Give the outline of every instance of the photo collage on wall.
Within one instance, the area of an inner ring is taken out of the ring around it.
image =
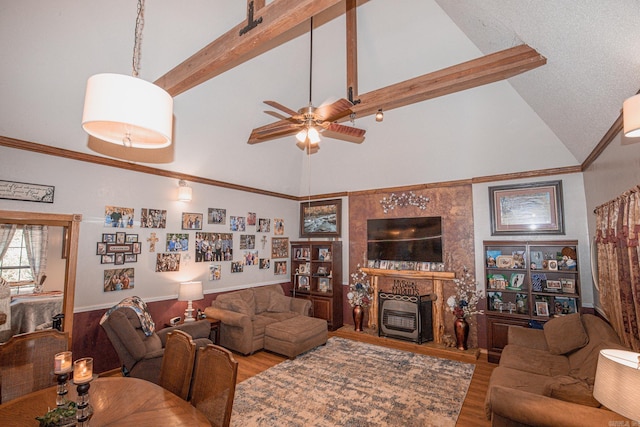
[[[179,218],[181,231],[172,231],[161,234],[154,230],[167,229],[167,221],[171,220],[166,210],[153,207],[140,208],[139,224],[135,219],[136,208],[122,206],[106,205],[104,213],[104,227],[119,229],[131,229],[138,224],[141,229],[150,229],[140,239],[138,234],[121,231],[103,234],[97,245],[96,252],[102,264],[121,265],[138,261],[144,243],[148,253],[155,253],[155,273],[178,272],[189,260],[191,251],[195,252],[195,262],[199,263],[204,262],[211,263],[208,268],[209,281],[222,280],[222,262],[229,261],[231,273],[240,273],[244,271],[245,266],[259,266],[260,271],[271,269],[271,257],[261,258],[260,252],[256,247],[256,239],[259,238],[263,250],[268,250],[269,237],[264,234],[284,235],[284,220],[280,218],[260,218],[256,212],[248,212],[244,215],[231,215],[227,218],[227,208],[208,208],[206,213],[197,212],[183,212]],[[133,288],[133,268],[105,270],[104,291],[124,290]],[[279,238],[276,242],[276,257],[285,259],[288,255],[288,238]],[[274,273],[280,275],[286,274],[288,261],[278,261]],[[227,232],[208,230],[204,227],[225,225],[229,223]],[[242,253],[234,258],[234,237],[238,240],[237,244]],[[255,226],[255,233],[262,233],[262,236],[250,234]],[[234,232],[246,232],[250,233],[234,236]],[[119,278],[124,270],[125,280]]]

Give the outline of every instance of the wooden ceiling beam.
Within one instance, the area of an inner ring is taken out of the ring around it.
[[[364,117],[375,113],[380,109],[385,111],[449,94],[506,79],[546,64],[546,58],[527,45],[520,45],[427,74],[357,96],[362,101],[351,108],[357,117]]]
[[[274,45],[274,41],[307,20],[344,0],[275,0],[263,7],[263,1],[256,2],[259,9],[254,11],[254,20],[262,19],[261,23],[240,36],[240,32],[248,26],[246,21],[241,23],[156,80],[155,84],[161,87],[174,97],[268,50],[276,46],[278,42]],[[287,40],[278,40],[282,43]]]

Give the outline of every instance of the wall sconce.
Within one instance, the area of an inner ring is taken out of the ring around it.
[[[602,349],[599,355],[593,391],[594,398],[607,408],[619,414],[636,421],[640,421],[640,406],[637,401],[640,396],[640,354],[629,351],[610,349]]]
[[[383,109],[379,109],[375,115],[375,120],[378,122],[382,122],[384,118],[384,114],[382,110]]]
[[[192,188],[187,185],[186,181],[182,180],[179,180],[178,195],[178,201],[189,202],[192,200]]]
[[[192,281],[188,282],[184,282],[180,283],[179,293],[178,297],[178,301],[188,301],[187,307],[185,311],[185,317],[184,322],[192,322],[196,320],[193,316],[194,308],[193,310],[192,301],[195,300],[200,300],[204,298],[203,291],[202,282],[198,281]]]
[[[624,101],[623,106],[623,123],[624,135],[627,137],[640,137],[640,94],[631,97]]]

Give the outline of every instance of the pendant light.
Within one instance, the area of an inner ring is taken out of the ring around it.
[[[623,106],[623,119],[624,135],[627,137],[640,137],[640,94],[637,94],[624,101]]]
[[[312,104],[312,77],[313,55],[313,15],[310,19],[310,45],[309,78],[309,104],[307,108],[303,108],[299,112],[305,116],[306,120],[305,126],[296,135],[296,139],[306,147],[307,151],[309,151],[311,147],[316,145],[321,141],[319,132],[314,122],[314,113],[316,109]]]
[[[106,73],[94,75],[88,79],[85,97],[82,126],[87,133],[102,140],[127,147],[155,149],[169,146],[172,141],[173,99],[166,91],[154,84],[138,78],[140,55],[140,44],[144,22],[144,0],[138,0],[138,13],[136,21],[132,76]]]

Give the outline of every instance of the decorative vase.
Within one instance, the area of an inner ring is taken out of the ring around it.
[[[364,314],[363,306],[357,305],[353,307],[353,313],[354,327],[355,331],[363,332],[361,331],[363,331],[362,327]]]
[[[457,317],[454,323],[454,327],[456,339],[456,345],[457,349],[462,350],[467,350],[467,340],[469,332],[469,325],[464,317]]]

